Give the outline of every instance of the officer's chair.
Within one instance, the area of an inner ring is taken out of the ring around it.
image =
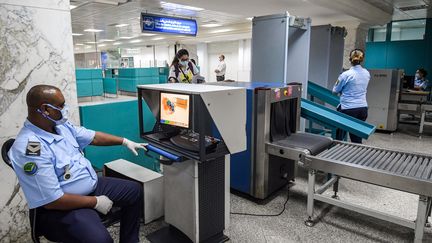
[[[120,218],[120,209],[118,208],[113,207],[113,209],[106,215],[99,214],[101,218],[101,220],[105,227],[108,227],[118,222],[119,222]],[[37,214],[37,209],[30,209],[29,211],[29,215],[31,230],[31,236],[34,243],[40,243],[40,239],[38,239],[42,236],[37,230],[36,220]],[[15,139],[10,138],[12,139],[7,140],[2,146],[1,151],[1,155],[3,160],[9,167],[13,169],[11,160],[10,159],[8,155],[8,152],[12,146],[15,140]]]

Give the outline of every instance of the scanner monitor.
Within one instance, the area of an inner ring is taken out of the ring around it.
[[[182,127],[189,128],[189,119],[190,101],[190,97],[189,95],[170,93],[166,93],[160,92],[160,123],[170,125]]]

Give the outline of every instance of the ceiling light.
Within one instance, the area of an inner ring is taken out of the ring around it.
[[[209,24],[204,24],[200,26],[203,27],[208,27],[206,28],[219,27],[223,25],[219,24],[211,23]]]
[[[217,29],[219,30],[215,30],[209,33],[220,33],[232,31],[234,29]]]
[[[172,3],[162,1],[160,2],[162,6],[163,7],[167,9],[185,9],[195,11],[201,11],[205,9],[203,8],[197,7],[185,5]]]
[[[123,43],[120,42],[114,42],[113,45],[119,45]]]
[[[140,35],[145,36],[154,36],[157,34],[149,33],[143,33]]]
[[[86,29],[83,31],[88,32],[101,32],[104,30],[96,29]]]
[[[84,42],[87,44],[96,44],[98,42],[93,42],[89,41],[91,42]]]
[[[72,33],[72,36],[82,36],[84,34],[78,33]]]
[[[252,21],[253,19],[253,17],[250,17],[246,18],[247,20]]]
[[[128,43],[138,43],[142,41],[143,40],[137,39],[135,40],[133,40]]]
[[[105,44],[102,44],[98,45],[98,47],[103,47],[107,45]]]
[[[70,10],[74,9],[78,6],[73,5],[70,5]]]
[[[118,24],[114,26],[117,27],[118,27],[118,28],[127,26],[130,24]]]
[[[132,36],[123,36],[118,38],[122,39],[131,39],[135,37]]]
[[[79,43],[74,44],[78,46],[83,46],[85,44]]]
[[[165,39],[165,37],[157,37],[155,38],[151,39],[155,41]]]
[[[116,40],[108,39],[101,39],[100,42],[113,42]]]
[[[86,44],[85,49],[88,49],[92,47],[93,46],[89,46],[87,45]]]

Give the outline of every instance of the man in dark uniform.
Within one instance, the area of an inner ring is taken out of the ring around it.
[[[120,242],[134,243],[139,242],[138,234],[141,211],[143,206],[142,197],[142,187],[139,183],[131,181],[105,177],[98,178],[89,160],[84,157],[82,151],[88,145],[104,146],[117,145],[124,145],[137,155],[137,149],[145,149],[145,144],[139,144],[126,139],[76,126],[67,121],[68,109],[61,91],[57,87],[46,85],[38,85],[31,88],[27,95],[28,117],[8,154],[11,160],[30,209],[37,209],[36,224],[39,232],[51,241],[70,242],[113,242],[112,238],[102,223],[98,213],[107,214],[113,205],[121,207]]]

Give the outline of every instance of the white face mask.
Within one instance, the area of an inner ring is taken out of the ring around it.
[[[52,108],[53,109],[60,111],[62,116],[59,120],[55,120],[48,115],[44,113],[39,109],[37,111],[42,114],[43,117],[55,123],[56,126],[64,124],[68,119],[68,112],[69,110],[67,105],[63,105],[65,106],[61,109],[58,108],[50,104],[45,104],[48,106]]]
[[[190,61],[180,61],[180,64],[185,67],[187,67],[188,66],[188,62]]]

